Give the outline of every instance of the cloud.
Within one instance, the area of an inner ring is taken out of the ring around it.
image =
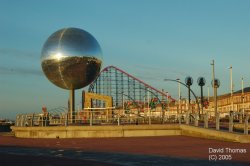
[[[24,58],[31,59],[29,58],[34,59],[38,59],[40,58],[40,54],[38,53],[28,51],[22,50],[11,48],[0,48],[0,57],[4,57],[2,56],[7,57],[5,56],[9,57],[7,56],[11,57]]]
[[[13,48],[0,48],[0,62],[1,60],[0,67],[0,75],[34,75],[39,76],[43,75],[41,70],[38,68],[33,68],[30,65],[34,64],[34,62],[39,61],[39,57],[40,58],[37,53],[29,51],[22,50]],[[29,64],[24,67],[23,64],[27,64],[25,63]],[[14,58],[14,62],[13,60]]]
[[[0,67],[0,75],[9,75],[13,74],[22,75],[30,75],[41,76],[43,75],[42,71],[34,69],[22,68],[12,68],[4,67]]]

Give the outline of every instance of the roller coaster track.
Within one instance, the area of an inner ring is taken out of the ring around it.
[[[146,83],[141,80],[114,66],[108,66],[101,71],[99,75],[90,85],[88,91],[91,92],[114,97],[113,98],[113,106],[117,107],[118,106],[122,106],[124,101],[129,101],[127,100],[131,99],[135,102],[141,103],[152,99],[155,98],[160,102],[162,103],[168,101],[175,101],[175,99],[174,99],[166,93],[155,88]],[[98,105],[98,102],[95,104]]]

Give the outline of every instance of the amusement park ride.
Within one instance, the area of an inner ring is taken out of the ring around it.
[[[124,103],[131,103],[135,105],[139,105],[144,104],[150,100],[151,106],[154,101],[154,104],[163,104],[169,101],[176,101],[172,97],[163,91],[161,91],[149,85],[137,78],[118,68],[114,66],[108,66],[102,70],[96,79],[89,85],[89,90],[87,91],[97,94],[108,96],[112,96],[113,103],[113,107],[119,108],[124,106]],[[100,107],[103,105],[103,101],[93,100],[93,104]]]

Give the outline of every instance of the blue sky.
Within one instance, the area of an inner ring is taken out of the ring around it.
[[[50,35],[57,30],[66,27],[78,27],[90,32],[98,41],[102,48],[104,63],[103,67],[113,65],[122,69],[157,88],[169,91],[173,97],[177,97],[177,85],[170,82],[163,82],[165,78],[174,79],[179,78],[183,81],[187,75],[193,76],[194,82],[193,88],[198,94],[199,90],[196,81],[199,76],[205,77],[209,86],[211,81],[211,60],[214,59],[216,76],[221,80],[221,86],[218,91],[219,94],[229,93],[230,87],[229,66],[233,65],[233,79],[236,91],[241,88],[241,77],[244,76],[245,86],[250,86],[250,67],[249,63],[250,57],[250,0],[244,0],[63,0],[42,0],[38,1],[28,0],[19,1],[9,0],[1,0],[0,6],[0,118],[14,118],[17,113],[40,112],[42,106],[46,105],[49,109],[67,105],[68,91],[58,88],[48,81],[41,71],[40,62],[40,54],[43,44]],[[76,105],[80,103],[80,91],[78,91]]]

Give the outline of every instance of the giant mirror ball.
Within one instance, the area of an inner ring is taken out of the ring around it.
[[[61,88],[70,90],[83,88],[88,85],[96,78],[100,71],[102,63],[102,52],[100,46],[95,38],[89,33],[81,29],[75,28],[64,28],[53,33],[47,40],[44,45],[42,49],[41,56],[41,64],[43,72],[50,81],[57,86]]]

